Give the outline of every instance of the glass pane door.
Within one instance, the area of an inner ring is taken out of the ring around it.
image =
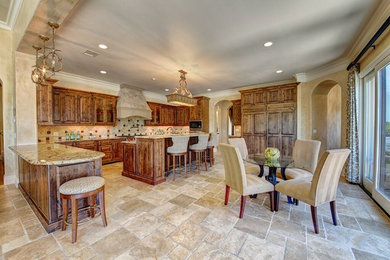
[[[375,80],[375,73],[373,72],[366,76],[363,80],[363,141],[362,160],[363,180],[363,184],[368,191],[372,192],[374,170],[375,164],[375,150],[374,152],[375,144],[375,110],[376,100],[375,95],[376,91]]]
[[[380,102],[379,109],[380,112],[379,117],[379,136],[380,142],[378,156],[379,154],[379,167],[378,172],[376,176],[374,176],[375,182],[375,187],[373,191],[373,196],[376,201],[388,212],[390,212],[390,64],[387,64],[379,70],[377,75],[379,95],[378,96],[378,101]]]

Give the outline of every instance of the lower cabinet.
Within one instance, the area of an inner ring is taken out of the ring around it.
[[[118,139],[95,140],[72,141],[60,142],[60,144],[77,147],[90,150],[99,151],[105,153],[105,155],[102,159],[102,164],[112,163],[113,162],[123,161],[123,148],[122,139],[118,138]]]

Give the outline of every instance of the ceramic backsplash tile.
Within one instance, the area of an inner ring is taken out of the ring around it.
[[[189,127],[174,126],[170,127],[165,126],[161,127],[144,126],[144,120],[140,118],[130,118],[128,119],[118,119],[115,126],[78,126],[74,125],[70,126],[38,126],[38,142],[44,142],[49,143],[61,141],[66,141],[66,133],[71,133],[73,130],[75,137],[78,130],[80,133],[81,139],[89,139],[90,135],[96,138],[104,138],[124,136],[147,135],[154,135],[156,131],[161,130],[168,134],[175,133],[189,133]]]

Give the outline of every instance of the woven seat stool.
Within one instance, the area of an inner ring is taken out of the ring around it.
[[[67,221],[68,215],[68,201],[71,200],[72,236],[72,243],[75,243],[77,239],[78,213],[78,199],[88,198],[89,206],[89,213],[92,218],[95,216],[95,197],[97,194],[99,202],[99,206],[104,227],[107,226],[107,221],[105,211],[105,189],[104,191],[105,183],[104,178],[97,176],[90,176],[88,177],[84,177],[71,180],[64,183],[59,187],[60,196],[62,201],[63,217],[62,230],[66,230]]]

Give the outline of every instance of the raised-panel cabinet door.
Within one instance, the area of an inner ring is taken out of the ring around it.
[[[261,104],[265,103],[265,92],[263,91],[259,91],[255,93],[254,96],[254,103],[257,104]]]
[[[67,124],[70,124],[77,123],[77,95],[73,93],[63,93],[63,103],[64,101],[62,108],[63,118],[63,122]]]
[[[281,112],[282,118],[281,125],[281,133],[284,135],[294,135],[295,133],[296,120],[295,119],[295,111],[289,111],[287,112]]]
[[[268,136],[267,140],[268,142],[268,146],[266,147],[274,147],[279,149],[280,151],[280,136]]]
[[[270,103],[275,103],[280,102],[280,92],[279,88],[275,88],[277,89],[273,89],[267,90],[267,102]]]
[[[242,119],[242,130],[243,134],[253,134],[254,115],[252,114],[243,114]]]
[[[261,154],[263,155],[265,150],[267,147],[267,139],[266,135],[254,135],[253,140],[253,153],[256,154]]]
[[[106,97],[105,100],[104,106],[105,105],[104,109],[105,117],[105,123],[109,124],[113,124],[115,123],[116,105],[116,100],[110,97]]]
[[[249,105],[253,105],[254,103],[253,93],[246,93],[242,94],[242,105],[246,106]]]
[[[85,94],[87,95],[79,95],[78,98],[78,102],[79,104],[78,109],[79,123],[84,124],[92,124],[93,122],[93,104],[92,95]]]
[[[100,97],[95,97],[94,100],[94,108],[95,112],[94,113],[95,119],[95,123],[100,124],[104,124],[105,122],[104,106],[105,106],[104,98]]]
[[[153,177],[153,164],[154,166],[153,159],[153,140],[148,140],[143,140],[138,142],[136,147],[137,165],[138,174],[143,177],[149,178],[152,179]]]
[[[290,156],[292,155],[292,151],[295,140],[295,136],[282,136],[281,139],[281,156]]]
[[[296,102],[296,87],[294,86],[295,87],[291,87],[283,88],[282,91],[282,101],[285,102]]]
[[[258,113],[254,114],[254,133],[257,134],[266,134],[267,128],[267,124],[266,113],[264,112],[260,113]]]
[[[271,112],[269,113],[268,114],[268,134],[274,135],[279,134],[280,134],[280,112]]]
[[[123,167],[124,171],[126,171],[135,174],[136,170],[136,167],[135,162],[136,164],[135,155],[135,149],[136,145],[134,144],[125,144],[124,147],[123,154],[126,156],[122,156],[123,158]]]
[[[248,152],[248,154],[254,154],[254,147],[253,142],[254,136],[252,135],[243,135],[243,137],[245,140],[247,146]]]
[[[62,122],[62,107],[61,96],[60,92],[56,91],[53,91],[53,122],[57,124],[61,124]]]

